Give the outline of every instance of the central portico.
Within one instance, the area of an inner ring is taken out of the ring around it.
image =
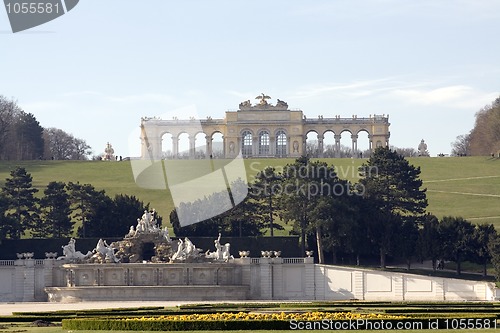
[[[223,157],[228,158],[235,158],[241,151],[242,157],[298,157],[305,154],[307,134],[311,132],[317,133],[318,148],[322,155],[324,134],[328,132],[334,133],[336,154],[340,151],[340,139],[343,132],[351,133],[352,151],[357,152],[358,132],[368,132],[370,150],[380,146],[388,146],[390,137],[388,116],[382,115],[374,115],[367,118],[359,118],[354,115],[350,118],[342,118],[338,115],[331,118],[320,116],[314,119],[308,119],[300,109],[289,109],[288,104],[278,98],[275,105],[268,102],[269,96],[262,94],[255,98],[260,101],[254,105],[248,100],[241,103],[237,111],[226,111],[224,119],[213,119],[209,117],[203,120],[192,119],[188,120],[165,120],[154,118],[142,118],[141,124],[142,158],[160,159],[162,155],[162,136],[167,133],[172,134],[172,151],[175,159],[179,154],[179,136],[186,132],[189,137],[189,157],[193,158],[195,154],[195,137],[202,132],[205,136],[206,157],[212,156],[212,139],[214,134],[221,133],[223,137]]]

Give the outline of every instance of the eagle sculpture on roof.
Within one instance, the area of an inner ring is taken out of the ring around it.
[[[262,94],[258,96],[254,99],[256,99],[260,100],[259,104],[264,105],[268,104],[266,100],[271,98],[270,96],[263,94],[265,93],[260,93]]]

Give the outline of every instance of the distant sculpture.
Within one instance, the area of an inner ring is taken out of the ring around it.
[[[62,246],[63,252],[63,256],[56,258],[59,260],[63,260],[63,259],[72,261],[75,260],[82,260],[88,258],[93,253],[89,251],[86,255],[79,251],[76,251],[76,240],[73,238],[71,238],[67,245]]]
[[[261,93],[261,95],[254,98],[260,100],[259,105],[268,105],[267,99],[271,99],[271,97],[267,95],[266,95],[263,93]]]
[[[96,246],[93,251],[94,254],[91,259],[93,262],[106,263],[115,263],[119,262],[115,255],[115,248],[107,244],[107,242],[100,238]]]
[[[111,144],[108,142],[104,151],[105,152],[104,159],[105,160],[109,161],[111,160],[115,160],[114,151]]]
[[[247,100],[245,101],[244,101],[239,104],[239,108],[241,109],[245,108],[249,108],[253,106],[252,105],[250,101],[251,100]]]
[[[226,262],[234,258],[230,253],[230,243],[226,243],[223,247],[220,242],[221,236],[220,232],[218,237],[214,242],[215,248],[216,250],[212,252],[208,251],[205,254],[205,258],[209,259],[213,259],[216,261],[224,261]]]
[[[418,154],[419,156],[423,156],[427,157],[429,156],[429,152],[427,150],[427,145],[423,139],[422,139],[418,147]]]
[[[288,104],[285,102],[279,99],[277,99],[276,107],[284,108],[286,109],[288,108]]]

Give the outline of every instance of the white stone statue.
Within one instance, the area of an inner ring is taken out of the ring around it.
[[[65,259],[68,260],[76,260],[74,259],[82,260],[89,257],[92,253],[91,251],[88,251],[86,255],[81,252],[76,250],[76,240],[73,238],[71,238],[67,245],[62,246],[63,252],[63,256],[56,258],[59,260]]]
[[[171,260],[172,262],[176,260],[185,260],[185,256],[184,245],[182,239],[179,239],[178,242],[178,246],[177,250],[171,258]]]
[[[215,249],[217,249],[213,252],[207,251],[205,254],[205,258],[210,259],[214,259],[217,261],[227,261],[234,258],[230,254],[230,243],[226,243],[223,247],[220,242],[221,236],[220,232],[218,238],[214,241]]]
[[[104,257],[104,261],[107,262],[117,263],[119,261],[116,257],[114,252],[115,250],[114,248],[107,244],[107,242],[100,238],[94,250],[94,256],[99,256],[102,260]]]
[[[130,226],[129,232],[128,232],[126,236],[125,234],[125,238],[130,238],[135,236],[136,232],[136,229],[135,231],[133,224],[132,226]]]
[[[164,237],[168,243],[171,243],[171,239],[169,235],[169,232],[167,227],[164,227],[163,234]]]

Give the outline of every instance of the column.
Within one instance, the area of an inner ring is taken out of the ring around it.
[[[269,155],[274,156],[275,156],[276,152],[276,137],[270,134],[269,139]]]
[[[212,155],[212,137],[208,135],[205,136],[206,142],[206,158],[210,158]]]
[[[178,134],[173,134],[172,137],[172,144],[173,158],[176,159],[178,158],[179,140]]]
[[[373,139],[371,134],[368,135],[369,143],[369,148],[372,153],[374,149],[373,146]]]
[[[259,155],[258,153],[259,139],[258,135],[256,136],[252,136],[252,155],[255,156]]]
[[[260,270],[260,287],[261,299],[272,299],[272,286],[271,263],[271,258],[260,258],[260,262],[259,266]]]
[[[336,134],[334,135],[335,141],[335,157],[340,157],[340,142],[341,136],[340,134]]]
[[[359,155],[357,147],[357,143],[358,135],[353,135],[355,134],[351,135],[352,143],[352,156],[358,159]]]
[[[189,159],[191,159],[195,158],[195,137],[194,135],[190,135],[189,138]]]
[[[323,157],[324,148],[324,144],[323,139],[324,141],[324,135],[320,134],[317,135],[318,143],[318,157]]]
[[[226,148],[227,143],[226,136],[224,136],[222,137],[223,143],[223,154],[224,158],[229,158],[228,154],[227,147]]]

